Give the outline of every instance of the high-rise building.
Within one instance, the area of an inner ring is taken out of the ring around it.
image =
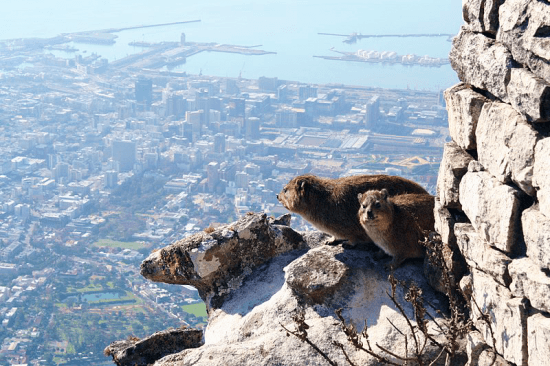
[[[138,104],[143,104],[146,106],[146,110],[150,108],[152,101],[152,79],[140,78],[135,83],[135,97]]]
[[[124,140],[122,141],[112,141],[112,154],[113,160],[119,163],[119,168],[121,172],[126,172],[132,170],[134,166],[136,159],[136,143],[131,141]]]
[[[250,140],[254,140],[259,138],[260,136],[260,119],[256,117],[251,117],[246,120],[246,124],[245,137]]]
[[[224,153],[226,148],[225,147],[225,136],[223,133],[219,133],[214,136],[214,151],[217,153]]]
[[[209,192],[214,192],[219,182],[219,164],[216,162],[210,162],[207,166],[207,184]]]
[[[317,88],[313,87],[309,85],[303,85],[299,87],[299,99],[301,100],[305,100],[309,98],[316,98],[317,96]]]
[[[371,98],[367,103],[365,107],[366,114],[365,115],[365,124],[367,129],[373,129],[378,121],[380,117],[380,99],[378,95]]]

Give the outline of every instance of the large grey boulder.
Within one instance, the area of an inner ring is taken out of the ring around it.
[[[202,232],[174,243],[153,253],[141,263],[141,275],[152,281],[172,284],[189,285],[196,287],[208,310],[218,307],[223,303],[226,296],[234,290],[239,288],[244,278],[256,268],[275,256],[294,250],[308,248],[308,244],[301,235],[285,225],[270,224],[266,215],[249,213],[231,225],[225,225],[210,233]]]
[[[510,50],[515,60],[525,66],[538,77],[544,79],[546,83],[550,83],[550,40],[548,33],[550,22],[550,5],[545,1],[513,0],[506,0],[499,10],[499,18],[500,26],[497,35],[497,41],[502,42]]]
[[[463,0],[462,4],[463,18],[469,25],[469,29],[475,32],[485,32],[496,35],[499,23],[499,16],[498,11],[500,6],[505,0]]]
[[[479,330],[487,344],[496,348],[497,352],[506,359],[518,365],[527,366],[528,355],[527,342],[527,312],[526,305],[522,298],[513,298],[511,292],[505,287],[499,284],[490,276],[476,269],[472,269],[472,292],[471,297],[472,319],[476,328]],[[482,320],[482,312],[488,316],[486,321]]]
[[[550,118],[550,84],[542,79],[536,76],[531,72],[524,68],[512,69],[510,81],[508,85],[508,94],[511,105],[531,122],[547,122]]]
[[[550,158],[549,160],[550,152],[550,138],[548,137],[538,141],[535,150],[535,160],[533,170],[533,185],[538,189],[537,196],[539,203],[539,209],[546,217],[550,217]]]
[[[543,365],[548,364],[550,357],[550,317],[540,314],[536,314],[528,318],[528,334],[529,356],[529,361],[530,365]]]
[[[296,329],[295,316],[303,313],[309,339],[339,365],[346,364],[345,356],[333,341],[343,344],[348,355],[357,365],[378,365],[380,361],[352,347],[336,318],[335,310],[342,309],[342,315],[348,324],[354,324],[361,332],[367,319],[370,342],[402,355],[406,354],[405,345],[413,344],[407,322],[386,293],[391,289],[383,263],[373,258],[373,253],[359,248],[348,249],[341,246],[319,246],[319,235],[294,232],[290,227],[278,224],[259,214],[249,214],[235,223],[221,227],[209,233],[197,234],[150,255],[142,264],[142,274],[148,278],[163,282],[195,285],[208,305],[209,323],[204,333],[204,345],[167,356],[155,362],[156,366],[199,365],[326,365],[326,360],[310,346],[292,335],[287,336],[283,326],[292,331]],[[422,264],[417,261],[409,261],[395,271],[395,278],[418,284],[425,298],[432,304],[444,304],[443,298],[431,289],[422,275]],[[405,300],[404,289],[398,284],[395,298],[403,306],[408,317],[414,319],[412,307]],[[439,350],[430,344],[425,355],[433,360]],[[428,328],[441,340],[434,321],[428,321]],[[409,336],[407,344],[400,331]],[[246,265],[235,265],[242,260]]]
[[[461,179],[467,171],[469,163],[473,161],[473,157],[453,142],[449,142],[444,145],[443,155],[440,166],[437,183],[437,196],[442,206],[461,209],[461,206],[459,200],[459,185]]]
[[[520,222],[521,218],[521,191],[515,188],[501,183],[485,171],[475,172],[470,170],[462,179],[460,185],[460,200],[463,210],[470,220],[480,237],[491,245],[507,253],[517,252],[522,239]]]
[[[444,91],[448,114],[449,133],[455,143],[462,148],[466,150],[476,149],[476,143],[475,132],[481,110],[484,104],[489,101],[486,97],[474,91],[465,84],[460,83]]]
[[[514,259],[509,266],[509,270],[512,281],[510,288],[515,297],[525,297],[529,299],[532,307],[543,311],[550,312],[550,278],[546,273],[542,271],[538,265],[529,258],[522,258],[520,259]]]
[[[522,214],[522,225],[526,247],[527,256],[542,269],[550,270],[550,218],[540,212],[536,206],[526,209]]]
[[[508,265],[513,260],[501,252],[493,248],[481,239],[471,224],[459,223],[455,225],[455,234],[457,239],[457,243],[460,250],[470,268],[475,268],[480,271],[484,272],[492,277],[499,284],[505,286],[509,286],[511,279],[508,270]]]
[[[475,33],[462,28],[458,35],[453,40],[453,47],[450,53],[449,58],[452,66],[461,81],[487,91],[504,102],[509,102],[507,91],[507,85],[510,78],[511,69],[517,66],[514,61],[510,52],[504,45],[497,43],[492,39],[480,33]]]
[[[186,349],[200,347],[203,343],[203,331],[195,329],[171,329],[155,333],[143,339],[133,338],[121,341],[116,341],[112,343],[105,349],[104,354],[112,356],[114,363],[118,366],[125,366],[148,365],[165,356],[180,352]]]
[[[485,104],[482,109],[477,126],[476,135],[479,162],[495,177],[502,183],[508,183],[512,181],[525,192],[530,195],[534,195],[535,191],[532,184],[533,175],[534,149],[539,135],[528,122],[513,108],[505,103],[494,102]]]

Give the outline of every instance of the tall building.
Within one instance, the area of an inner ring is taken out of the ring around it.
[[[365,107],[366,112],[365,117],[365,124],[367,129],[373,129],[376,125],[380,117],[380,99],[378,95],[371,98],[367,103]]]
[[[209,192],[214,192],[219,182],[219,164],[216,162],[210,162],[207,166],[207,184]]]
[[[152,101],[152,79],[140,78],[135,83],[135,97],[138,104],[142,104],[146,106],[146,110],[150,108]]]
[[[317,96],[317,88],[313,87],[309,85],[303,85],[299,87],[299,99],[301,100],[305,100],[309,98],[316,98]]]
[[[251,117],[246,120],[246,124],[245,137],[250,140],[255,140],[259,138],[260,136],[260,119],[256,117]]]
[[[214,152],[219,153],[224,153],[226,148],[225,145],[225,136],[223,133],[219,133],[214,136]]]
[[[115,161],[119,163],[119,168],[121,172],[127,172],[133,169],[136,159],[136,143],[131,141],[124,140],[122,141],[112,141],[112,156]]]

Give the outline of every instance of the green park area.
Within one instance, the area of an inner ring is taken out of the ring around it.
[[[182,306],[182,310],[197,317],[207,317],[206,306],[205,304],[201,302],[202,303],[191,304]]]

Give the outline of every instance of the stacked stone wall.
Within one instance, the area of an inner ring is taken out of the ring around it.
[[[441,235],[447,250],[452,250],[464,259],[467,269],[456,274],[461,286],[470,297],[473,321],[477,330],[468,337],[470,364],[476,366],[492,360],[483,353],[492,345],[498,351],[500,362],[521,365],[546,365],[550,362],[550,2],[544,0],[463,0],[463,16],[465,23],[454,40],[449,60],[462,82],[445,91],[452,141],[446,144],[439,174],[435,209],[436,229]],[[481,312],[489,315],[489,325],[480,318]]]

